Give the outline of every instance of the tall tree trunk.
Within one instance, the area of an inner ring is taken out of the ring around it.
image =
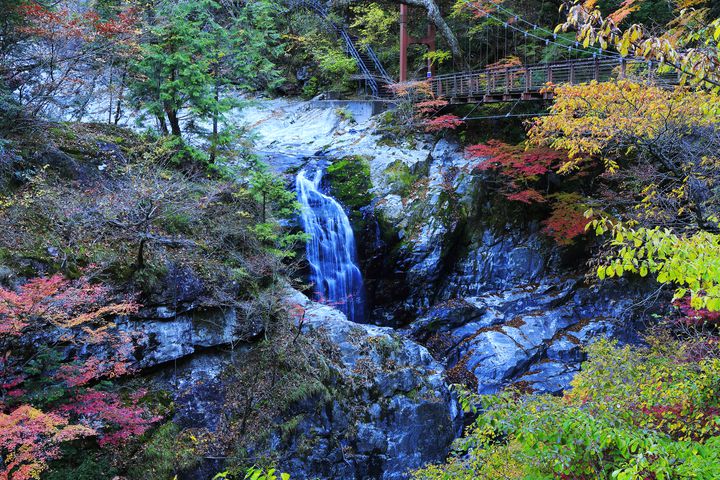
[[[266,223],[267,214],[266,216],[267,202],[267,192],[263,190],[262,195],[262,216],[261,214],[262,219],[262,223]]]
[[[179,120],[178,115],[178,110],[177,105],[179,105],[176,98],[177,94],[177,91],[175,91],[172,96],[172,102],[164,102],[164,107],[168,121],[170,125],[172,135],[179,137],[181,136],[181,132]],[[171,73],[171,82],[175,82],[177,75],[176,71],[174,69]]]
[[[163,136],[165,136],[169,135],[168,126],[167,128],[167,123],[164,116],[160,114],[161,115],[157,115],[157,119],[158,121],[159,127]]]
[[[136,271],[142,270],[145,266],[144,255],[144,250],[146,242],[146,238],[142,238],[139,243],[137,255],[136,260]]]
[[[181,131],[179,119],[177,110],[170,108],[166,107],[166,113],[169,124],[170,125],[171,133],[174,136],[181,137]]]
[[[220,84],[218,76],[217,67],[216,65],[215,70],[215,79],[214,92],[215,108],[213,112],[213,116],[212,137],[210,149],[210,163],[215,163],[217,151],[219,128],[218,130],[219,116],[219,98]]]
[[[109,67],[109,72],[108,91],[109,95],[108,110],[108,116],[107,123],[110,124],[112,123],[112,114],[114,98],[113,91],[114,87],[113,83],[114,77],[113,72],[114,74],[114,62],[112,62]]]
[[[115,112],[114,119],[114,124],[117,126],[122,115],[122,105],[124,94],[125,84],[126,80],[127,72],[126,66],[125,66],[120,80],[119,87],[119,91],[117,96]]]

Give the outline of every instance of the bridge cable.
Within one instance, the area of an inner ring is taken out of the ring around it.
[[[592,53],[594,57],[599,56],[607,58],[613,58],[629,60],[637,59],[637,57],[625,57],[618,52],[603,49],[600,47],[593,48],[598,52],[591,52],[587,49],[580,49],[569,46],[566,46],[548,39],[543,38],[528,32],[518,29],[509,23],[510,28],[523,32],[528,36],[544,41],[548,44],[554,44],[560,47],[574,50],[577,52],[588,53]],[[685,75],[699,78],[701,74],[687,70],[681,65],[669,62],[666,60],[661,61],[640,59],[642,61],[646,61],[649,65],[656,64],[666,65],[676,70]],[[525,20],[515,14],[511,11],[493,2],[493,4],[500,10],[514,16],[514,18],[531,26],[536,29],[543,31],[553,36],[557,40],[557,34]],[[503,20],[491,14],[480,9],[468,0],[464,0],[466,4],[481,13],[489,17],[502,22]],[[705,78],[701,78],[702,81],[716,86],[720,86],[720,82]],[[579,45],[578,40],[573,43]]]
[[[516,27],[507,21],[488,12],[483,11],[469,0],[464,0],[465,4],[474,9],[479,13],[495,20],[503,24],[506,28],[510,28],[524,34],[527,37],[531,37],[543,42],[547,45],[552,44],[564,49],[577,51],[588,54],[592,53],[593,57],[620,58],[624,58],[618,53],[606,51],[608,54],[601,53],[605,50],[596,47],[597,52],[592,52],[587,49],[581,49],[568,45],[563,44],[534,34],[529,31]],[[557,34],[550,32],[551,35],[557,40]],[[534,24],[530,24],[536,29],[540,28]],[[540,29],[546,32],[549,32],[548,30]],[[574,43],[577,45],[580,43],[576,42]],[[520,19],[516,15],[515,18]]]
[[[494,115],[485,116],[469,117],[462,119],[465,120],[474,120],[495,119],[501,119],[523,117],[531,117],[548,116],[550,113],[520,113],[518,114]]]
[[[526,20],[515,13],[499,4],[497,4],[493,1],[494,6],[499,10],[514,18],[517,21],[524,23],[529,26],[533,27],[533,30],[538,30],[551,36],[556,40],[558,36],[556,32],[546,29],[535,23]],[[612,56],[620,56],[619,53],[596,47],[596,50],[606,52]],[[580,43],[575,40],[567,40],[577,47]],[[568,47],[557,42],[550,42],[564,47]],[[578,49],[578,51],[588,52],[588,49]],[[563,37],[559,37],[559,38],[563,39]]]
[[[622,58],[622,55],[612,52],[607,52],[610,54],[604,54],[602,49],[598,48],[596,52],[591,51],[587,49],[581,49],[568,45],[564,45],[549,39],[550,38],[544,38],[527,31],[514,26],[508,22],[491,14],[487,13],[486,15],[506,25],[510,28],[522,33],[527,36],[534,38],[548,45],[552,44],[568,51],[573,50],[584,53],[591,54],[595,57],[598,56],[608,58]]]

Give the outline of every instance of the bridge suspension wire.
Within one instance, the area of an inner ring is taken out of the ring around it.
[[[536,35],[530,32],[516,27],[502,19],[482,10],[468,0],[463,0],[467,5],[478,12],[505,24],[514,29],[522,33],[527,37],[531,37],[549,44],[557,45],[558,47],[583,53],[592,53],[594,57],[615,58],[619,60],[633,60],[635,57],[624,57],[620,53],[602,49],[601,47],[595,47],[593,51],[573,47],[569,45],[565,45]],[[534,30],[539,30],[553,36],[557,40],[557,34],[541,27],[520,17],[510,10],[503,7],[493,1],[494,6],[521,22],[533,27]],[[657,64],[667,65],[685,75],[697,78],[701,77],[698,73],[690,71],[680,65],[665,61],[647,60],[648,65]],[[720,86],[720,82],[705,78],[702,78],[703,81],[716,86]],[[574,41],[574,45],[579,45],[579,42]]]
[[[536,35],[531,32],[514,26],[508,22],[500,18],[486,12],[487,16],[496,20],[504,23],[507,27],[522,33],[526,36],[530,37],[545,43],[547,45],[551,44],[563,49],[570,51],[574,51],[591,54],[597,56],[607,58],[621,58],[621,55],[613,52],[607,52],[608,54],[603,53],[603,50],[598,48],[593,51],[586,49],[577,48],[570,45],[565,45],[550,39]],[[551,34],[556,38],[557,38],[557,34]]]
[[[555,35],[555,32],[549,30],[542,27],[535,23],[526,20],[518,15],[514,12],[506,8],[499,4],[497,4],[493,0],[494,7],[501,11],[502,11],[512,17],[517,21],[524,23],[529,26],[536,30],[540,30],[540,31],[550,35]]]
[[[542,27],[537,24],[524,19],[511,10],[509,10],[493,0],[492,2],[497,9],[512,17],[517,21],[524,23],[534,29],[532,30],[537,30],[553,37],[553,39],[557,39],[558,37],[557,33]],[[596,48],[596,50],[604,51],[611,56],[621,56],[619,53]],[[575,40],[567,40],[577,47],[580,43]],[[588,49],[581,49],[573,48],[575,51],[588,52]],[[572,45],[565,46],[557,42],[550,42],[565,47]]]
[[[608,58],[623,58],[619,53],[607,51],[607,54],[603,53],[604,50],[600,48],[595,48],[596,51],[592,51],[575,47],[571,45],[565,45],[548,38],[544,38],[529,31],[515,26],[508,21],[483,10],[476,6],[469,0],[464,0],[465,4],[479,13],[500,22],[506,28],[510,28],[523,34],[526,38],[531,37],[544,43],[547,45],[552,44],[568,51],[574,51],[591,54],[597,56]],[[557,34],[541,28],[527,21],[523,20],[523,22],[533,26],[534,29],[539,29],[553,36],[553,39],[557,39]],[[513,14],[514,18],[521,19],[518,16]],[[573,43],[578,46],[578,41]]]

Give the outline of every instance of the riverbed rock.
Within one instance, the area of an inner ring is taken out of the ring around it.
[[[388,328],[349,322],[341,312],[328,306],[311,302],[305,297],[295,292],[291,301],[304,307],[306,312],[303,330],[331,341],[338,354],[338,361],[333,364],[350,388],[349,396],[363,403],[351,409],[348,400],[335,404],[332,415],[325,419],[329,424],[327,436],[344,438],[344,462],[327,466],[324,462],[327,450],[320,456],[313,454],[306,459],[295,458],[290,463],[302,479],[317,475],[321,478],[367,478],[402,479],[408,469],[417,468],[430,461],[440,461],[447,454],[450,442],[459,431],[461,418],[456,403],[444,381],[442,365],[433,359],[427,349]]]

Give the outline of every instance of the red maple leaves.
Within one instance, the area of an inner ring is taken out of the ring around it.
[[[515,187],[519,184],[526,185],[530,182],[538,180],[538,176],[547,174],[560,166],[567,158],[563,153],[552,149],[542,148],[525,149],[523,145],[510,145],[497,140],[491,140],[484,144],[474,145],[467,148],[466,152],[469,157],[483,158],[475,167],[476,171],[494,170],[511,182]],[[508,194],[516,193],[521,188],[517,188]]]
[[[30,280],[14,292],[0,287],[0,346],[5,353],[0,359],[0,451],[4,461],[0,468],[0,479],[23,480],[37,478],[47,467],[47,462],[60,456],[60,446],[63,442],[94,436],[102,447],[117,445],[146,431],[159,417],[152,415],[139,402],[146,392],[138,392],[126,398],[114,392],[96,388],[101,379],[120,377],[130,372],[133,350],[132,333],[119,331],[112,321],[115,316],[135,313],[139,306],[131,301],[114,299],[109,289],[100,285],[92,284],[85,277],[75,281],[57,275]],[[71,357],[66,353],[68,349],[80,352]]]
[[[549,204],[551,209],[550,214],[543,222],[543,233],[553,238],[558,244],[565,245],[570,244],[576,238],[584,234],[588,220],[584,216],[583,198],[577,193],[549,193],[548,175],[556,170],[568,160],[564,153],[547,148],[527,148],[523,145],[510,145],[497,140],[491,140],[486,143],[471,146],[466,149],[467,157],[482,159],[472,167],[474,172],[494,172],[497,176],[499,191],[509,200],[531,205],[538,204]],[[541,187],[544,183],[545,194],[541,192]]]
[[[111,39],[117,36],[130,34],[134,32],[138,22],[137,13],[134,9],[128,9],[118,14],[114,19],[102,20],[96,11],[90,10],[83,12],[74,12],[67,8],[62,8],[54,10],[45,7],[37,3],[26,3],[17,8],[28,24],[20,30],[27,34],[46,38],[69,39],[82,39],[86,41],[91,41],[99,37]]]
[[[691,306],[691,298],[687,296],[675,301],[674,304],[679,310],[682,316],[677,322],[677,323],[688,326],[697,327],[712,325],[716,326],[720,324],[720,312],[712,312],[706,309],[696,309]]]
[[[585,208],[582,202],[580,195],[572,193],[555,194],[553,197],[552,212],[548,218],[542,221],[543,227],[543,233],[551,237],[560,245],[568,245],[572,243],[574,239],[584,234],[586,227],[590,220],[584,216],[584,212]]]
[[[0,480],[22,480],[39,478],[41,473],[45,470],[48,461],[60,457],[60,445],[65,442],[93,435],[95,430],[82,425],[69,425],[68,419],[61,415],[53,413],[45,413],[29,405],[22,405],[7,414],[0,411],[0,450],[3,454],[3,464],[0,468]]]
[[[426,119],[424,122],[425,131],[430,133],[445,130],[454,130],[463,124],[463,121],[458,116],[451,114],[447,114],[432,118]]]
[[[111,445],[115,446],[123,444],[132,437],[141,435],[151,427],[154,422],[159,421],[162,417],[148,415],[143,407],[138,404],[146,394],[145,390],[137,391],[125,399],[121,399],[117,394],[94,390],[89,390],[74,397],[71,402],[59,408],[58,411],[74,418],[81,418],[83,423],[96,426],[93,434],[97,437],[99,446]]]

